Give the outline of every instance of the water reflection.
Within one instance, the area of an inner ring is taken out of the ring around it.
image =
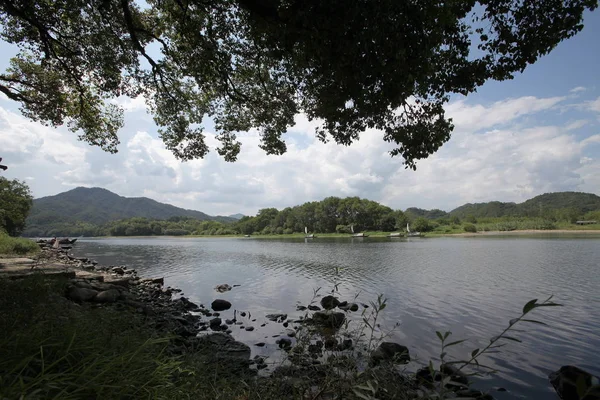
[[[257,326],[254,332],[233,332],[237,337],[250,343],[262,341],[280,332],[282,326],[272,323],[259,329],[265,314],[280,311],[293,314],[297,302],[308,303],[317,287],[327,292],[337,283],[343,298],[349,299],[358,294],[360,301],[368,302],[381,293],[388,297],[389,305],[384,314],[383,325],[391,326],[400,321],[400,328],[393,337],[407,346],[423,361],[440,353],[435,330],[451,330],[455,338],[470,338],[467,346],[454,348],[452,355],[463,358],[470,350],[487,345],[487,339],[501,331],[511,318],[518,316],[523,305],[532,298],[544,298],[551,294],[566,307],[536,311],[535,317],[546,322],[549,326],[527,325],[527,334],[520,334],[524,344],[511,343],[502,354],[488,357],[486,363],[500,370],[498,375],[481,383],[484,387],[499,386],[507,388],[510,392],[494,394],[498,398],[552,398],[553,394],[546,377],[549,372],[565,364],[576,364],[596,374],[600,373],[599,339],[600,315],[597,311],[600,304],[598,264],[600,257],[599,239],[531,238],[504,238],[375,239],[371,238],[272,240],[234,239],[150,238],[82,240],[76,246],[77,253],[92,257],[104,264],[125,264],[148,276],[165,276],[167,284],[179,287],[194,301],[206,304],[218,297],[231,301],[238,310],[250,310]],[[219,294],[212,289],[220,283],[242,284],[230,292]]]

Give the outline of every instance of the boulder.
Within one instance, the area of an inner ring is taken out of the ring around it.
[[[97,294],[93,300],[96,302],[101,303],[113,303],[117,301],[120,297],[121,295],[119,291],[115,289],[111,289],[109,290],[103,291]]]
[[[231,304],[229,301],[221,299],[217,299],[212,302],[211,307],[214,311],[222,311],[227,310],[231,308]]]
[[[285,338],[281,338],[276,341],[276,343],[280,348],[287,349],[291,348],[292,344],[292,341],[289,339]]]
[[[255,328],[253,326],[249,326],[244,329],[247,331],[253,331]]]
[[[562,366],[558,371],[554,372],[549,375],[550,382],[561,399],[566,400],[600,400],[600,378],[589,373],[577,367],[568,365],[570,366]]]
[[[287,314],[267,314],[265,317],[271,321],[276,322],[282,322],[286,320],[287,318]]]
[[[342,310],[345,311],[354,311],[352,312],[358,311],[359,308],[357,304],[356,303],[352,303],[342,302],[344,303],[340,303],[337,307]]]
[[[113,267],[111,270],[112,272],[117,274],[119,275],[123,275],[125,274],[125,270],[121,267]]]
[[[376,350],[372,352],[370,360],[370,365],[377,365],[383,361],[387,361],[401,363],[408,363],[410,359],[409,351],[407,347],[394,342],[382,342]]]
[[[181,297],[178,301],[182,304],[183,308],[189,311],[195,311],[199,310],[199,306],[194,303],[190,301],[186,298],[185,297]]]
[[[322,309],[318,306],[314,305],[309,305],[307,308],[311,311],[319,311]]]
[[[212,329],[217,329],[221,326],[222,322],[223,321],[219,318],[214,318],[209,321],[209,325],[211,328]]]
[[[312,322],[323,327],[338,329],[343,325],[345,321],[345,317],[344,313],[338,312],[324,312],[320,311],[314,313],[312,317]]]
[[[336,297],[329,295],[324,297],[323,297],[320,302],[321,306],[326,310],[330,310],[334,308],[340,304],[340,302]]]
[[[233,288],[230,285],[226,284],[220,284],[215,287],[215,290],[221,293],[228,291],[229,291]]]
[[[67,297],[71,300],[78,302],[91,301],[98,293],[98,291],[92,289],[72,286],[67,293]]]
[[[450,376],[452,382],[458,383],[468,387],[469,381],[467,375],[451,364],[442,364],[440,367],[440,372],[445,376]],[[458,386],[456,385],[451,385],[452,386]]]
[[[247,372],[247,366],[251,354],[251,350],[249,346],[243,343],[236,341],[231,335],[220,332],[199,336],[195,339],[195,346],[200,352],[198,353],[210,358],[209,362],[224,368],[221,370],[234,374],[238,372]]]

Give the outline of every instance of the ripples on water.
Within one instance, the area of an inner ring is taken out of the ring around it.
[[[600,289],[600,240],[596,238],[488,238],[388,239],[345,239],[283,240],[168,238],[155,238],[81,240],[76,247],[76,253],[95,258],[102,264],[122,264],[135,268],[144,276],[165,276],[167,284],[181,288],[191,300],[206,304],[218,297],[227,298],[239,310],[249,310],[257,320],[255,332],[233,332],[238,338],[251,344],[280,332],[280,325],[271,323],[264,328],[258,328],[265,314],[280,311],[293,315],[297,302],[308,304],[315,288],[322,287],[322,294],[338,283],[342,298],[350,300],[359,293],[359,301],[367,303],[383,293],[389,301],[381,324],[391,327],[398,321],[401,325],[392,338],[410,347],[412,353],[424,362],[440,352],[435,330],[451,330],[455,339],[469,338],[468,344],[454,349],[453,356],[465,357],[471,350],[485,346],[490,338],[502,331],[510,319],[518,316],[523,305],[532,298],[543,299],[554,293],[555,300],[566,306],[535,310],[531,317],[546,322],[550,326],[522,325],[526,332],[516,334],[524,343],[509,343],[501,353],[488,356],[485,362],[501,372],[479,383],[483,389],[502,385],[508,393],[494,393],[498,399],[532,398],[536,399],[557,398],[547,380],[547,374],[564,364],[574,364],[600,375]],[[212,289],[219,283],[241,284],[230,292],[219,294]]]

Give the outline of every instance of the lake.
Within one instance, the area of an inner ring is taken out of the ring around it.
[[[137,269],[141,277],[165,277],[165,284],[180,288],[191,301],[208,305],[216,298],[228,299],[234,306],[221,317],[231,318],[234,309],[251,312],[256,329],[252,332],[234,330],[233,336],[251,346],[254,354],[268,354],[276,349],[272,335],[281,332],[281,324],[272,323],[260,328],[266,314],[282,311],[296,317],[304,313],[295,311],[298,303],[308,304],[319,286],[324,294],[338,284],[341,299],[350,301],[358,294],[358,302],[369,303],[382,294],[389,300],[380,324],[386,329],[400,323],[390,338],[409,347],[412,357],[424,363],[441,352],[435,330],[453,331],[452,339],[469,339],[465,344],[454,347],[452,355],[466,357],[474,348],[482,348],[508,325],[508,321],[520,315],[523,305],[533,298],[544,299],[551,295],[564,306],[535,309],[529,317],[546,322],[548,326],[525,324],[520,326],[525,332],[512,334],[524,342],[509,342],[500,354],[492,354],[481,360],[500,371],[495,376],[479,379],[478,388],[504,387],[508,392],[493,392],[497,399],[558,399],[547,379],[547,374],[569,363],[600,376],[600,236],[572,237],[547,235],[538,237],[412,238],[408,239],[346,238],[269,240],[248,238],[172,238],[168,237],[80,239],[73,250],[76,255],[90,257],[105,265],[124,265]],[[216,293],[214,286],[222,283],[242,285],[222,294]],[[268,342],[264,349],[253,346],[255,342]]]

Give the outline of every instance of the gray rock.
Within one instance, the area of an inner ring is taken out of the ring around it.
[[[67,297],[71,300],[78,302],[90,301],[99,293],[95,290],[86,288],[76,287],[74,286],[69,289],[67,293]]]
[[[80,288],[91,289],[93,289],[92,285],[88,282],[83,280],[78,280],[73,282],[74,285]]]
[[[253,331],[255,328],[253,326],[249,326],[244,329],[247,331]]]
[[[120,292],[118,290],[114,289],[110,289],[110,290],[103,291],[97,294],[95,298],[93,299],[95,302],[102,303],[113,303],[117,301],[121,296]]]
[[[281,348],[285,348],[283,349],[290,348],[291,348],[292,344],[292,341],[289,339],[285,338],[281,338],[276,341],[276,344]]]
[[[319,311],[322,309],[318,306],[314,305],[309,305],[307,308],[311,311]]]
[[[263,347],[267,344],[263,342],[258,342],[260,343],[256,343],[255,346],[262,347]]]
[[[219,318],[214,318],[209,321],[209,326],[213,329],[220,327],[221,323],[222,325],[222,320]]]
[[[350,339],[344,339],[339,347],[340,351],[349,350],[353,348],[353,341]]]
[[[229,361],[243,361],[246,363],[250,359],[251,351],[250,347],[243,343],[234,340],[230,335],[223,333],[214,333],[207,335],[203,335],[196,338],[196,348],[210,350],[202,354],[210,354],[211,356],[220,360]]]
[[[314,313],[312,319],[313,323],[317,324],[324,327],[337,329],[343,325],[345,321],[345,317],[344,313],[338,312],[324,312],[320,311]]]
[[[350,306],[350,311],[354,312],[358,311],[359,307],[357,304],[353,303]]]
[[[469,382],[467,375],[451,364],[442,364],[440,367],[440,372],[445,376],[450,376],[452,381],[463,385],[463,387],[468,388]],[[456,387],[459,385],[450,385]]]
[[[230,285],[226,284],[220,284],[215,287],[215,290],[221,293],[228,291],[229,291],[233,288]]]
[[[372,352],[370,360],[370,365],[378,365],[382,361],[387,361],[401,363],[406,363],[410,361],[409,351],[407,347],[393,342],[383,342],[376,350]]]
[[[554,372],[549,375],[550,382],[561,399],[566,400],[596,400],[600,399],[600,378],[589,373],[577,367],[568,365],[570,366],[562,366],[558,371]],[[578,386],[585,396],[581,397],[579,393]]]
[[[221,299],[216,299],[211,303],[211,307],[213,311],[223,311],[227,310],[231,308],[231,304],[229,301]]]
[[[226,319],[225,322],[227,325],[232,325],[234,322],[232,320],[228,319]]]
[[[288,329],[286,332],[287,336],[290,337],[294,337],[296,336],[296,332],[294,330]]]
[[[199,310],[199,309],[198,305],[190,301],[186,298],[185,297],[181,297],[178,301],[182,304],[183,308],[190,311],[195,311]]]
[[[112,272],[117,274],[119,275],[123,275],[125,274],[125,270],[121,267],[113,267],[111,270]]]
[[[286,320],[287,318],[287,314],[267,314],[265,317],[271,321],[276,322],[282,322]]]
[[[330,310],[334,308],[340,304],[340,302],[336,297],[329,295],[324,297],[323,297],[320,302],[321,306],[326,310]]]
[[[324,346],[326,350],[334,350],[337,346],[338,343],[336,339],[332,337],[330,337],[326,339],[324,343]]]

